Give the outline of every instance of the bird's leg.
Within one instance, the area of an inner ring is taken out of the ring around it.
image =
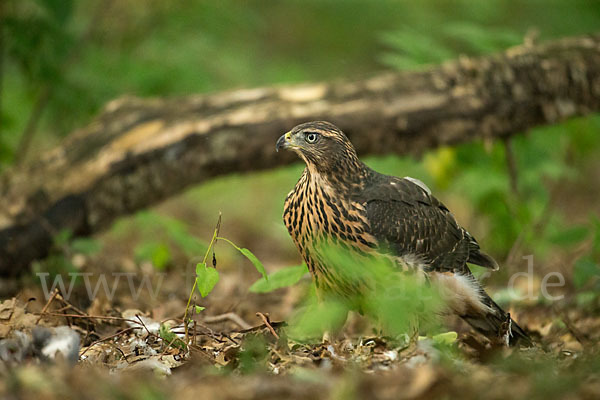
[[[498,330],[497,335],[500,343],[508,348],[510,342],[510,338],[512,334],[511,330],[512,326],[512,321],[510,313],[506,313],[505,321],[501,324]]]
[[[338,320],[334,321],[330,324],[329,328],[324,331],[322,338],[322,343],[325,344],[327,343],[332,344],[338,341],[342,338],[343,334],[342,332],[348,317],[348,312],[346,312],[344,316]]]

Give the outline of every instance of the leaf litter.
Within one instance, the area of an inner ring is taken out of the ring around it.
[[[540,346],[529,350],[493,348],[485,338],[474,334],[460,322],[450,324],[453,330],[433,337],[385,337],[366,325],[361,317],[352,314],[342,333],[327,340],[317,337],[302,340],[291,336],[287,320],[307,291],[304,267],[299,266],[287,272],[260,278],[257,293],[247,291],[256,278],[249,279],[243,274],[221,269],[218,284],[207,298],[194,293],[190,318],[183,318],[182,281],[171,274],[165,283],[166,295],[153,302],[118,293],[114,302],[97,297],[85,309],[55,291],[45,303],[31,298],[42,298],[37,291],[28,289],[0,303],[0,394],[20,397],[167,398],[218,398],[229,399],[252,398],[332,398],[420,399],[461,397],[467,399],[492,398],[600,398],[600,315],[597,303],[583,307],[572,292],[560,304],[522,303],[514,315]],[[34,344],[36,337],[46,338],[41,343],[67,343],[62,347],[52,344],[53,352]],[[77,340],[78,363],[69,362],[75,336]],[[295,286],[285,287],[283,283],[300,281]],[[201,269],[215,269],[214,261],[212,266],[200,265]]]

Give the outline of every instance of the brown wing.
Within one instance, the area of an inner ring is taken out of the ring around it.
[[[468,262],[496,269],[497,265],[493,259],[481,252],[475,239],[465,230],[459,226],[451,212],[438,200],[430,194],[425,186],[412,180],[397,178],[378,174],[371,179],[371,183],[361,194],[359,200],[365,205],[367,216],[371,229],[370,233],[376,237],[382,249],[399,256],[410,255],[416,256],[423,260],[428,271],[446,271],[467,272],[466,262]]]

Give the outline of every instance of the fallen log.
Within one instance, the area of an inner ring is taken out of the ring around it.
[[[289,153],[274,153],[276,138],[299,122],[321,119],[335,123],[347,133],[360,154],[418,153],[430,148],[481,139],[505,138],[533,127],[600,110],[600,34],[512,48],[502,53],[482,58],[464,58],[422,71],[384,73],[364,80],[249,89],[212,94],[172,98],[143,99],[126,97],[110,102],[99,116],[86,127],[70,135],[62,145],[23,167],[7,172],[0,180],[0,276],[15,275],[25,270],[32,260],[46,256],[51,247],[53,233],[68,228],[77,235],[89,235],[106,228],[117,218],[153,204],[177,193],[186,187],[220,175],[266,169],[287,164],[296,159]]]

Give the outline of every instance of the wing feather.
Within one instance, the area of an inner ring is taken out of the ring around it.
[[[376,237],[382,248],[398,256],[412,255],[418,257],[425,262],[427,271],[440,271],[467,272],[466,262],[470,262],[497,269],[497,265],[493,259],[481,252],[476,241],[466,230],[459,226],[451,211],[432,195],[426,186],[411,179],[379,175],[361,194],[359,200],[365,207],[372,234]]]

